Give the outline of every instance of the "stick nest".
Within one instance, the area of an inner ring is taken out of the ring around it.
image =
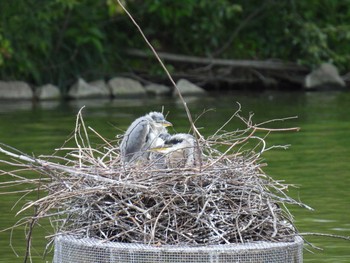
[[[10,173],[17,182],[33,185],[29,191],[45,190],[45,195],[25,204],[19,213],[33,208],[34,215],[19,220],[31,226],[42,218],[49,218],[55,230],[53,235],[70,234],[80,237],[93,237],[105,240],[120,242],[141,243],[157,245],[190,245],[242,243],[254,241],[291,241],[297,232],[293,224],[293,217],[284,205],[291,204],[307,207],[305,205],[289,197],[286,193],[287,185],[268,176],[261,169],[260,156],[266,149],[265,140],[256,135],[257,131],[271,132],[272,130],[252,125],[251,116],[247,119],[242,118],[237,111],[232,117],[238,117],[246,124],[246,128],[232,132],[225,132],[222,127],[213,135],[205,139],[198,133],[198,146],[202,153],[201,166],[173,169],[158,169],[151,163],[126,166],[120,162],[119,139],[111,144],[90,127],[86,128],[80,111],[79,113],[73,138],[74,147],[61,147],[55,155],[36,158],[19,153],[12,148],[6,147],[0,148],[2,152],[18,160],[12,164],[21,170],[26,169],[39,173],[41,178],[29,179],[20,176],[14,171]],[[92,147],[90,141],[91,133],[103,141],[102,145]],[[251,141],[255,142],[253,149],[248,150],[243,145]]]

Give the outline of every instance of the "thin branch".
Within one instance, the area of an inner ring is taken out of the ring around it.
[[[175,82],[171,76],[171,75],[164,64],[156,51],[143,32],[141,28],[121,2],[120,0],[117,0],[118,3],[129,17],[130,19],[136,27],[142,36],[144,40],[152,51],[154,55],[157,59],[163,69],[166,73],[173,86],[177,92],[178,95],[183,104],[192,129],[194,133],[196,140],[196,147],[198,152],[200,152],[199,143],[198,141],[201,136],[201,135],[195,126],[189,109],[186,102],[183,97],[180,91]],[[198,166],[200,167],[202,166],[202,162],[201,158],[198,160],[200,165]]]

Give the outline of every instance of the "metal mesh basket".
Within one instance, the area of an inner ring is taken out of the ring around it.
[[[60,236],[55,239],[54,263],[154,263],[207,263],[231,263],[235,262],[244,263],[250,262],[279,263],[298,263],[303,262],[303,239],[300,237],[295,237],[294,242],[258,242],[242,244],[203,246],[196,247],[180,246],[153,246],[138,244],[107,242],[92,238],[76,238],[72,236]]]

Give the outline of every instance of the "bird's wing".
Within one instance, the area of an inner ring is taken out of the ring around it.
[[[126,155],[140,151],[145,143],[147,135],[149,131],[148,122],[146,119],[142,118],[135,120],[130,126],[126,132],[123,140],[122,147],[125,152],[123,153]]]

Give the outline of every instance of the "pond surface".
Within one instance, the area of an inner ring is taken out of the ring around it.
[[[268,166],[264,168],[265,172],[274,178],[294,184],[299,188],[291,188],[289,194],[314,208],[313,212],[302,208],[290,207],[300,232],[324,233],[350,236],[350,111],[350,93],[331,92],[313,93],[294,92],[290,93],[266,92],[262,93],[234,93],[223,96],[215,95],[197,98],[187,96],[186,100],[194,118],[202,114],[196,125],[205,136],[213,133],[238,109],[238,101],[242,107],[242,115],[247,116],[254,111],[254,123],[291,116],[298,116],[298,119],[272,124],[276,127],[292,127],[297,126],[302,129],[298,132],[281,132],[270,134],[267,140],[268,146],[291,144],[289,150],[275,149],[265,153],[263,157]],[[0,142],[10,145],[28,154],[40,155],[53,153],[55,148],[62,146],[74,129],[76,113],[85,104],[84,117],[86,125],[91,126],[105,138],[113,139],[116,134],[121,133],[135,118],[153,110],[161,111],[163,105],[165,112],[169,112],[168,118],[174,125],[172,132],[187,132],[190,126],[180,100],[168,98],[139,99],[74,101],[68,103],[48,102],[33,105],[29,102],[0,102]],[[305,245],[304,262],[350,262],[350,241],[325,237],[305,236],[306,240],[323,249],[319,251]],[[0,232],[0,262],[23,262],[25,247],[24,228],[19,228],[12,231]],[[14,215],[29,197],[25,197],[17,204],[20,194],[0,195],[0,230],[10,227],[22,217]],[[51,262],[52,252],[45,259],[41,258],[47,241],[43,238],[51,233],[51,227],[44,221],[41,227],[35,228],[32,252],[33,262]],[[225,130],[235,130],[239,122],[233,120]],[[0,194],[10,189],[0,188]],[[1,176],[0,181],[7,179]],[[14,189],[21,190],[16,185]],[[14,252],[18,253],[18,258]]]

